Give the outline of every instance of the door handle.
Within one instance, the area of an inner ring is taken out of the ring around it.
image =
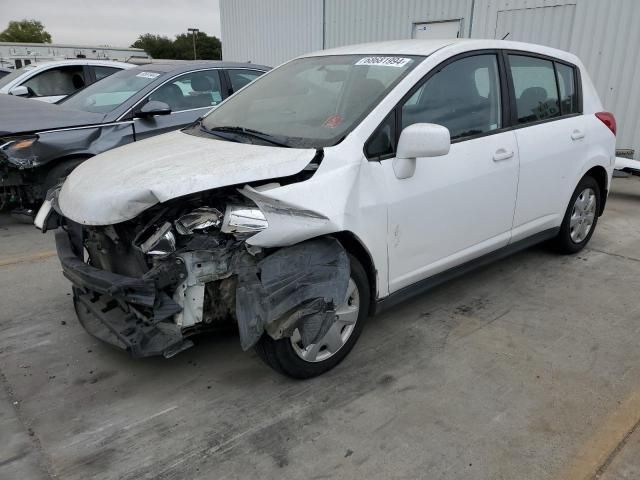
[[[510,151],[504,148],[501,148],[495,152],[493,156],[493,160],[496,162],[507,160],[513,157],[514,155],[514,151]]]
[[[577,140],[583,139],[585,136],[584,132],[580,130],[574,130],[571,135],[572,140],[576,141]]]

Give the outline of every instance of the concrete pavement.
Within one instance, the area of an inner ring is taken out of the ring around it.
[[[358,344],[345,362],[325,376],[305,382],[289,380],[270,371],[252,352],[243,353],[234,334],[201,338],[194,348],[170,359],[133,360],[89,337],[76,322],[70,299],[70,285],[60,274],[51,235],[43,235],[26,225],[17,225],[4,218],[0,223],[0,478],[123,479],[323,478],[438,479],[637,479],[640,471],[640,348],[640,178],[618,179],[590,247],[576,256],[558,256],[541,247],[533,248],[440,287],[381,316],[370,319]]]

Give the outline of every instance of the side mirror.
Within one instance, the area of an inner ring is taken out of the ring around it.
[[[17,96],[28,97],[29,95],[29,91],[28,87],[24,86],[17,86],[13,88],[8,92],[12,95]]]
[[[163,102],[153,100],[146,103],[139,111],[135,112],[134,117],[137,118],[149,118],[158,115],[167,115],[171,113],[171,107],[167,104]]]
[[[418,123],[406,127],[401,133],[397,148],[396,155],[393,164],[394,172],[397,178],[402,179],[411,177],[415,173],[416,163],[416,158],[425,157],[433,157],[442,156],[448,154],[450,150],[451,140],[449,130],[445,127],[440,125],[425,123]]]

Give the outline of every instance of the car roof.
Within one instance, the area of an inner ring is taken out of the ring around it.
[[[173,61],[162,61],[136,66],[133,70],[144,71],[150,71],[166,73],[179,73],[186,72],[198,69],[213,68],[249,68],[258,70],[267,71],[272,67],[249,63],[240,63],[221,61],[200,61],[178,60]]]
[[[122,68],[131,68],[135,65],[128,63],[109,60],[93,59],[66,59],[64,60],[56,60],[40,62],[35,62],[24,66],[27,67],[31,67],[30,70],[37,69],[59,66],[70,65],[88,65],[111,66]]]
[[[428,56],[439,50],[455,46],[458,51],[485,49],[506,49],[519,50],[548,55],[569,61],[575,62],[578,58],[568,52],[536,44],[503,40],[481,39],[459,39],[411,40],[401,40],[365,43],[322,50],[303,55],[297,58],[316,56],[357,54],[362,55],[409,55]]]

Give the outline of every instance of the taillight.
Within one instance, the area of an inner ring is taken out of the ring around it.
[[[609,112],[599,112],[595,114],[597,118],[603,122],[612,132],[615,136],[617,131],[617,127],[616,120],[613,114]]]

